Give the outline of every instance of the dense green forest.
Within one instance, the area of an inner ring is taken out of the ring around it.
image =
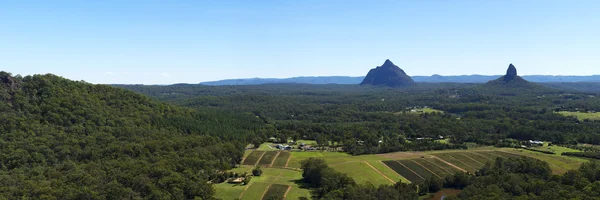
[[[503,140],[507,138],[522,140],[539,140],[550,141],[556,144],[570,144],[581,143],[600,144],[600,122],[578,119],[557,114],[556,111],[579,111],[583,112],[600,110],[600,100],[595,93],[587,93],[554,89],[531,83],[527,85],[478,84],[440,83],[421,83],[415,86],[403,88],[393,88],[346,85],[271,84],[251,86],[209,86],[184,84],[167,86],[119,85],[118,86],[148,95],[159,100],[197,109],[233,110],[240,113],[252,113],[264,121],[269,128],[267,132],[258,133],[264,138],[284,136],[294,138],[313,139],[322,144],[332,142],[341,146],[348,152],[354,154],[380,153],[409,150],[429,150],[455,148],[465,148],[464,144],[468,142],[486,145],[503,145]],[[431,140],[415,141],[415,138],[440,138],[450,138],[451,144],[442,144]],[[443,112],[423,113],[412,112],[424,107],[433,108]]]
[[[222,171],[230,169],[241,161],[244,148],[255,132],[260,132],[263,124],[259,119],[241,114],[232,115],[226,112],[183,108],[158,102],[140,94],[106,85],[95,85],[78,81],[71,81],[54,75],[14,76],[5,72],[0,73],[0,199],[190,199],[211,199],[215,191],[209,182]]]

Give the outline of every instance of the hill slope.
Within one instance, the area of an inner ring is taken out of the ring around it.
[[[0,196],[10,199],[22,198],[37,199],[45,198],[66,199],[130,199],[143,198],[168,199],[201,197],[210,200],[215,191],[207,182],[219,170],[226,170],[242,159],[246,135],[250,136],[248,128],[241,124],[252,124],[254,119],[249,117],[247,122],[233,117],[220,115],[216,113],[204,114],[158,102],[137,93],[109,86],[72,81],[53,75],[38,75],[23,77],[13,77],[8,73],[0,72],[0,177]]]

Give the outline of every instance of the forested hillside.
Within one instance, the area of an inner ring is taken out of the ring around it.
[[[584,93],[551,89],[540,86],[526,90],[503,85],[443,84],[421,84],[408,88],[396,88],[337,85],[274,84],[254,86],[211,86],[195,85],[143,86],[139,85],[119,86],[143,93],[158,99],[180,105],[200,109],[212,108],[254,113],[274,129],[260,133],[263,139],[270,137],[283,137],[314,139],[323,144],[330,142],[341,145],[347,152],[354,154],[379,153],[406,150],[425,150],[455,148],[464,148],[463,143],[470,142],[485,145],[505,145],[502,141],[507,138],[523,140],[543,140],[553,142],[557,144],[580,143],[600,144],[600,122],[578,119],[557,114],[556,111],[578,111],[600,110],[600,101],[594,93]],[[418,138],[440,138],[450,138],[450,144],[442,144],[428,140],[406,142]],[[426,107],[435,109],[442,112],[421,112]]]
[[[0,196],[9,199],[191,199],[196,198],[211,199],[215,191],[208,182],[220,171],[230,169],[242,159],[244,148],[250,138],[261,129],[261,121],[252,116],[241,113],[233,115],[213,110],[193,110],[160,103],[140,94],[114,87],[69,80],[51,74],[20,77],[13,77],[8,73],[0,71]]]

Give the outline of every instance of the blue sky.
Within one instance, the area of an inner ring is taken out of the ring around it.
[[[506,0],[445,0],[377,1],[332,0],[180,1],[80,1],[21,1],[3,1],[0,6],[0,70],[23,75],[45,73],[52,73],[71,79],[99,83],[133,83],[154,84],[187,83],[233,78],[313,76],[329,76],[333,75],[364,76],[369,69],[382,64],[388,58],[411,75],[503,74],[509,63],[514,63],[521,75],[541,74],[546,75],[583,75],[600,74],[600,1]]]

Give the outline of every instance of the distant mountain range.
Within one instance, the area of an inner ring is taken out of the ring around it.
[[[344,76],[318,76],[314,77],[303,77],[281,78],[261,78],[239,79],[231,79],[205,82],[199,83],[205,85],[253,85],[279,83],[291,83],[314,84],[360,84],[365,77],[363,76],[356,77]],[[415,82],[425,82],[438,83],[442,82],[465,83],[483,83],[500,78],[503,75],[461,75],[451,76],[434,75],[430,76],[411,76]],[[569,76],[535,75],[526,75],[521,77],[526,80],[532,82],[548,83],[557,82],[600,82],[600,75],[582,76]]]

